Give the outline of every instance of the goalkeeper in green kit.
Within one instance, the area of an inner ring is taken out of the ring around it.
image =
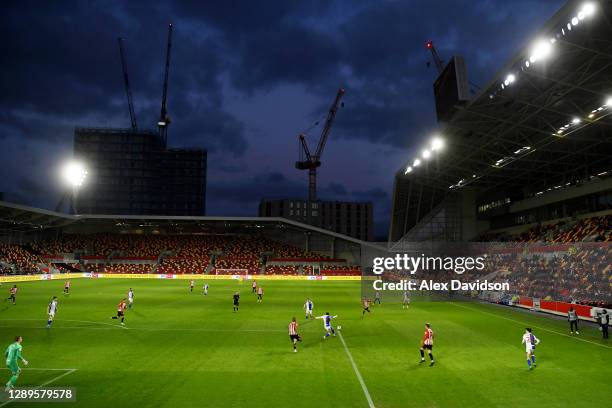
[[[7,349],[5,355],[7,368],[11,371],[12,375],[8,382],[6,384],[5,391],[9,391],[10,389],[14,388],[18,377],[20,373],[21,369],[18,364],[19,360],[23,361],[24,365],[28,365],[28,361],[21,355],[22,346],[21,344],[23,340],[22,336],[17,336],[14,343],[10,344]]]

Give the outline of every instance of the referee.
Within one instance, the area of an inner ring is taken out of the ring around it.
[[[578,316],[576,312],[573,308],[574,307],[570,307],[568,313],[568,320],[570,324],[570,333],[573,334],[575,330],[575,334],[579,334],[578,329]]]

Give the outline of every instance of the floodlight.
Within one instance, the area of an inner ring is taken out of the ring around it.
[[[585,16],[589,16],[593,15],[595,11],[595,7],[594,3],[590,3],[591,2],[584,4],[584,5],[581,11],[584,15]]]
[[[581,11],[577,14],[577,18],[580,20],[583,20],[585,17],[585,13],[582,11]]]
[[[412,172],[413,168],[410,166],[409,165],[406,169],[404,174],[408,174],[408,173]]]
[[[415,159],[413,163],[413,167],[417,167],[421,164],[421,160],[419,159]]]
[[[430,158],[431,156],[431,151],[426,149],[422,153],[422,158],[426,160]]]
[[[525,60],[525,66],[528,68],[530,65],[530,63],[528,59],[526,62]]]
[[[581,123],[581,119],[577,117],[576,117],[572,119],[572,123],[574,124],[578,124]]]
[[[546,58],[550,55],[552,48],[550,42],[543,40],[539,40],[533,48],[532,57],[530,57],[530,62],[536,62],[534,61]],[[534,58],[534,60],[531,59]]]
[[[75,187],[80,187],[84,182],[88,173],[85,167],[81,162],[75,161],[71,161],[64,165],[61,171],[62,178],[64,182],[70,186]]]
[[[504,82],[504,83],[507,87],[508,85],[513,83],[515,80],[516,79],[514,74],[508,74]]]
[[[574,26],[578,25],[579,21],[580,20],[576,17],[573,17],[571,21],[571,24]]]
[[[605,106],[610,107],[608,108],[612,107],[612,97],[608,98],[605,102]]]
[[[444,140],[438,137],[435,137],[431,142],[431,150],[436,151],[437,151],[441,150],[444,146]]]

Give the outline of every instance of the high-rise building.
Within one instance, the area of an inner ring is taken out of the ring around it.
[[[205,214],[207,151],[203,149],[169,149],[160,134],[154,131],[134,131],[130,129],[76,128],[74,139],[74,157],[83,161],[89,171],[87,181],[78,191],[75,198],[75,211],[82,214],[97,214],[170,215],[199,216]]]
[[[323,201],[309,202],[305,200],[291,199],[279,199],[277,200],[261,200],[259,207],[259,216],[266,217],[280,217],[300,222],[366,241],[373,241],[373,208],[371,202],[353,202]]]

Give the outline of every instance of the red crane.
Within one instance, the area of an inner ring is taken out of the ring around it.
[[[160,133],[165,143],[167,139],[168,126],[170,123],[170,118],[167,113],[167,107],[166,105],[167,99],[168,77],[169,73],[172,38],[172,33],[173,25],[169,23],[168,28],[168,33],[167,42],[166,57],[164,74],[164,78],[161,109],[159,121],[158,122],[158,126]]]
[[[137,125],[135,112],[133,103],[133,99],[130,85],[129,80],[127,68],[127,61],[123,45],[123,38],[118,38],[118,42],[123,73],[126,92],[131,123],[131,128],[133,132],[137,132]]]
[[[426,47],[431,53],[439,75],[442,72],[444,68],[443,62],[440,57],[433,43],[434,42],[430,40],[426,42]],[[429,62],[428,65],[429,67]]]
[[[321,166],[321,157],[334,120],[341,100],[345,92],[343,88],[339,88],[336,96],[329,110],[315,153],[311,154],[306,141],[304,133],[299,135],[299,140],[303,155],[305,157],[300,157],[300,160],[295,162],[295,167],[300,170],[308,169],[309,174],[308,195],[308,202],[316,202],[316,186],[317,168]]]

